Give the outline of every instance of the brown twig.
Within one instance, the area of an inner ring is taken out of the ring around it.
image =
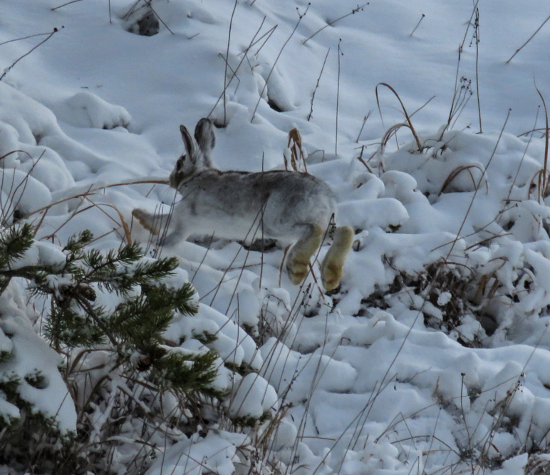
[[[310,113],[308,114],[307,121],[310,121],[312,117],[313,111],[313,106],[316,92],[319,86],[320,80],[324,70],[327,60],[328,56],[330,52],[330,48],[329,47],[325,56],[320,73],[317,79],[316,85],[312,94],[311,100]]]
[[[409,36],[412,37],[412,36],[416,30],[419,26],[422,21],[425,17],[425,14],[422,14],[420,19],[415,27],[412,31]]]
[[[312,38],[322,31],[326,28],[333,25],[337,22],[343,19],[360,11],[364,11],[364,7],[370,4],[367,2],[360,6],[358,6],[350,12],[332,21],[326,23],[328,24],[326,25],[315,32],[303,41],[304,46],[311,38]]]
[[[54,11],[65,6],[83,1],[84,0],[73,0],[58,6],[51,9],[51,11]]]
[[[56,33],[59,31],[58,28],[54,28],[52,32],[42,41],[26,53],[14,61],[9,67],[5,69],[3,73],[0,77],[0,81],[4,78],[11,69],[20,61],[24,58],[29,55],[35,50],[47,41]]]
[[[539,27],[529,38],[521,47],[517,49],[513,55],[506,61],[507,64],[525,47],[540,30],[550,19],[550,14]]]
[[[482,132],[482,123],[481,110],[480,99],[479,76],[479,44],[480,40],[479,35],[480,30],[479,17],[479,9],[476,2],[476,5],[474,9],[475,13],[474,28],[474,35],[476,50],[476,60],[475,64],[476,76],[476,93],[478,106],[479,128],[479,134],[483,133]]]

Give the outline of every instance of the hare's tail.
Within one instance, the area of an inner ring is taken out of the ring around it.
[[[321,265],[321,275],[324,288],[328,291],[335,289],[340,284],[340,280],[342,276],[343,268],[345,262],[348,254],[352,246],[354,237],[354,231],[349,225],[336,228],[333,242]]]
[[[170,218],[170,214],[160,214],[158,213],[152,214],[145,210],[141,209],[133,209],[132,214],[140,223],[144,227],[148,230],[154,235],[158,235],[160,233],[165,229],[169,222]]]

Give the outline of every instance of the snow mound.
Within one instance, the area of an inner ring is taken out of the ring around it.
[[[103,129],[113,129],[117,127],[121,127],[128,128],[132,118],[125,108],[116,105],[110,104],[98,96],[85,90],[74,95],[58,105],[53,109],[58,119],[68,123],[77,127],[87,127]]]

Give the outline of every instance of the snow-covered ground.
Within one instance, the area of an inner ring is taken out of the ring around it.
[[[41,215],[32,211],[93,189],[94,208],[76,198],[53,206],[41,223],[37,237],[62,246],[70,236],[87,228],[101,238],[93,244],[102,249],[117,248],[126,238],[121,220],[131,223],[133,208],[157,209],[174,201],[174,191],[164,185],[136,184],[101,189],[104,185],[167,177],[183,149],[178,125],[193,127],[201,117],[210,116],[219,127],[213,157],[221,170],[282,170],[290,130],[298,127],[307,153],[307,171],[326,181],[338,196],[338,223],[353,226],[356,236],[339,291],[326,296],[319,286],[318,264],[302,286],[293,286],[280,267],[284,252],[281,246],[263,254],[226,240],[183,242],[162,255],[177,255],[202,300],[198,316],[173,323],[166,336],[176,341],[186,334],[185,349],[195,350],[202,345],[191,336],[204,330],[219,335],[211,345],[226,362],[254,370],[244,377],[220,369],[219,388],[232,391],[230,415],[259,418],[266,412],[285,415],[269,448],[290,474],[488,473],[512,475],[549,460],[550,402],[550,214],[540,180],[545,155],[544,114],[536,87],[549,100],[548,24],[507,64],[508,60],[550,14],[547,2],[490,1],[374,0],[363,6],[354,1],[306,0],[155,0],[152,5],[160,23],[158,35],[141,36],[137,22],[147,11],[142,0],[83,0],[62,6],[62,0],[2,0],[0,8],[0,156],[4,156],[1,199],[3,217],[13,202],[36,225]],[[171,446],[146,473],[232,473],[243,459],[236,447],[251,442],[232,428],[220,427]],[[54,400],[65,407],[59,414],[67,427],[75,426],[64,388],[56,387],[41,410],[54,414]],[[392,125],[407,122],[393,87],[404,104],[418,138],[404,125],[385,137]],[[133,222],[132,239],[147,243],[148,232]],[[21,57],[52,34],[50,38],[25,57]],[[53,376],[49,387],[64,384]],[[541,133],[523,133],[542,126]],[[0,365],[3,375],[13,369]],[[319,262],[328,248],[322,245]]]

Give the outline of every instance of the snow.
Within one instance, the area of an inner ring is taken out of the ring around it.
[[[116,248],[127,239],[122,224],[130,225],[132,239],[147,243],[149,234],[132,222],[132,209],[166,209],[177,197],[166,185],[132,183],[154,177],[166,178],[183,150],[178,126],[192,127],[209,113],[218,126],[214,159],[222,170],[283,169],[290,129],[300,129],[309,172],[328,182],[338,198],[338,222],[356,229],[355,243],[345,266],[341,290],[327,297],[319,287],[318,263],[302,287],[292,286],[281,264],[285,250],[280,246],[262,254],[232,241],[204,238],[161,252],[176,255],[181,265],[172,285],[192,281],[200,304],[198,315],[175,319],[164,336],[181,352],[200,353],[214,349],[219,357],[216,387],[229,395],[228,415],[259,420],[288,410],[274,435],[271,455],[299,474],[441,473],[456,463],[456,471],[473,469],[465,454],[486,453],[492,463],[482,470],[497,475],[519,474],[531,460],[527,452],[536,446],[547,451],[550,425],[550,316],[550,201],[540,195],[539,174],[544,162],[545,144],[541,134],[519,135],[545,123],[533,79],[544,96],[550,92],[547,50],[550,28],[547,24],[513,60],[506,62],[548,15],[546,2],[479,2],[480,44],[477,56],[471,2],[440,2],[436,0],[372,0],[363,9],[306,38],[358,6],[356,1],[314,0],[293,34],[296,23],[309,6],[307,0],[240,0],[236,4],[228,49],[228,32],[235,1],[154,0],[155,13],[166,22],[153,37],[135,35],[141,10],[125,18],[133,0],[111,0],[111,21],[106,3],[90,0],[60,7],[58,0],[4,0],[0,6],[0,43],[59,28],[50,39],[11,68],[0,82],[0,210],[4,226],[21,216],[37,226],[37,243],[14,266],[62,263],[61,248],[72,234],[89,228],[99,238],[93,245],[101,249]],[[0,350],[14,356],[0,363],[2,379],[13,372],[21,378],[22,396],[69,431],[77,426],[74,408],[57,366],[62,359],[32,330],[32,311],[11,285],[1,302]],[[236,447],[252,443],[252,436],[211,427],[205,436],[197,434],[160,451],[147,473],[234,473],[244,458]],[[35,37],[0,45],[0,62],[3,71],[45,37]],[[446,128],[457,72],[458,47],[462,44],[459,77],[467,77],[459,94],[473,93],[462,113]],[[409,128],[402,127],[380,148],[386,130],[405,120],[398,100],[388,88],[379,86],[380,115],[375,88],[380,82],[393,86],[405,106],[422,146],[421,152]],[[44,387],[33,387],[24,378],[35,371],[37,359],[44,369]],[[17,419],[17,409],[0,396],[0,415]],[[228,82],[225,111],[221,94]],[[455,310],[461,321],[447,323]],[[321,261],[328,247],[322,246],[317,260]],[[35,212],[51,204],[45,215]]]

